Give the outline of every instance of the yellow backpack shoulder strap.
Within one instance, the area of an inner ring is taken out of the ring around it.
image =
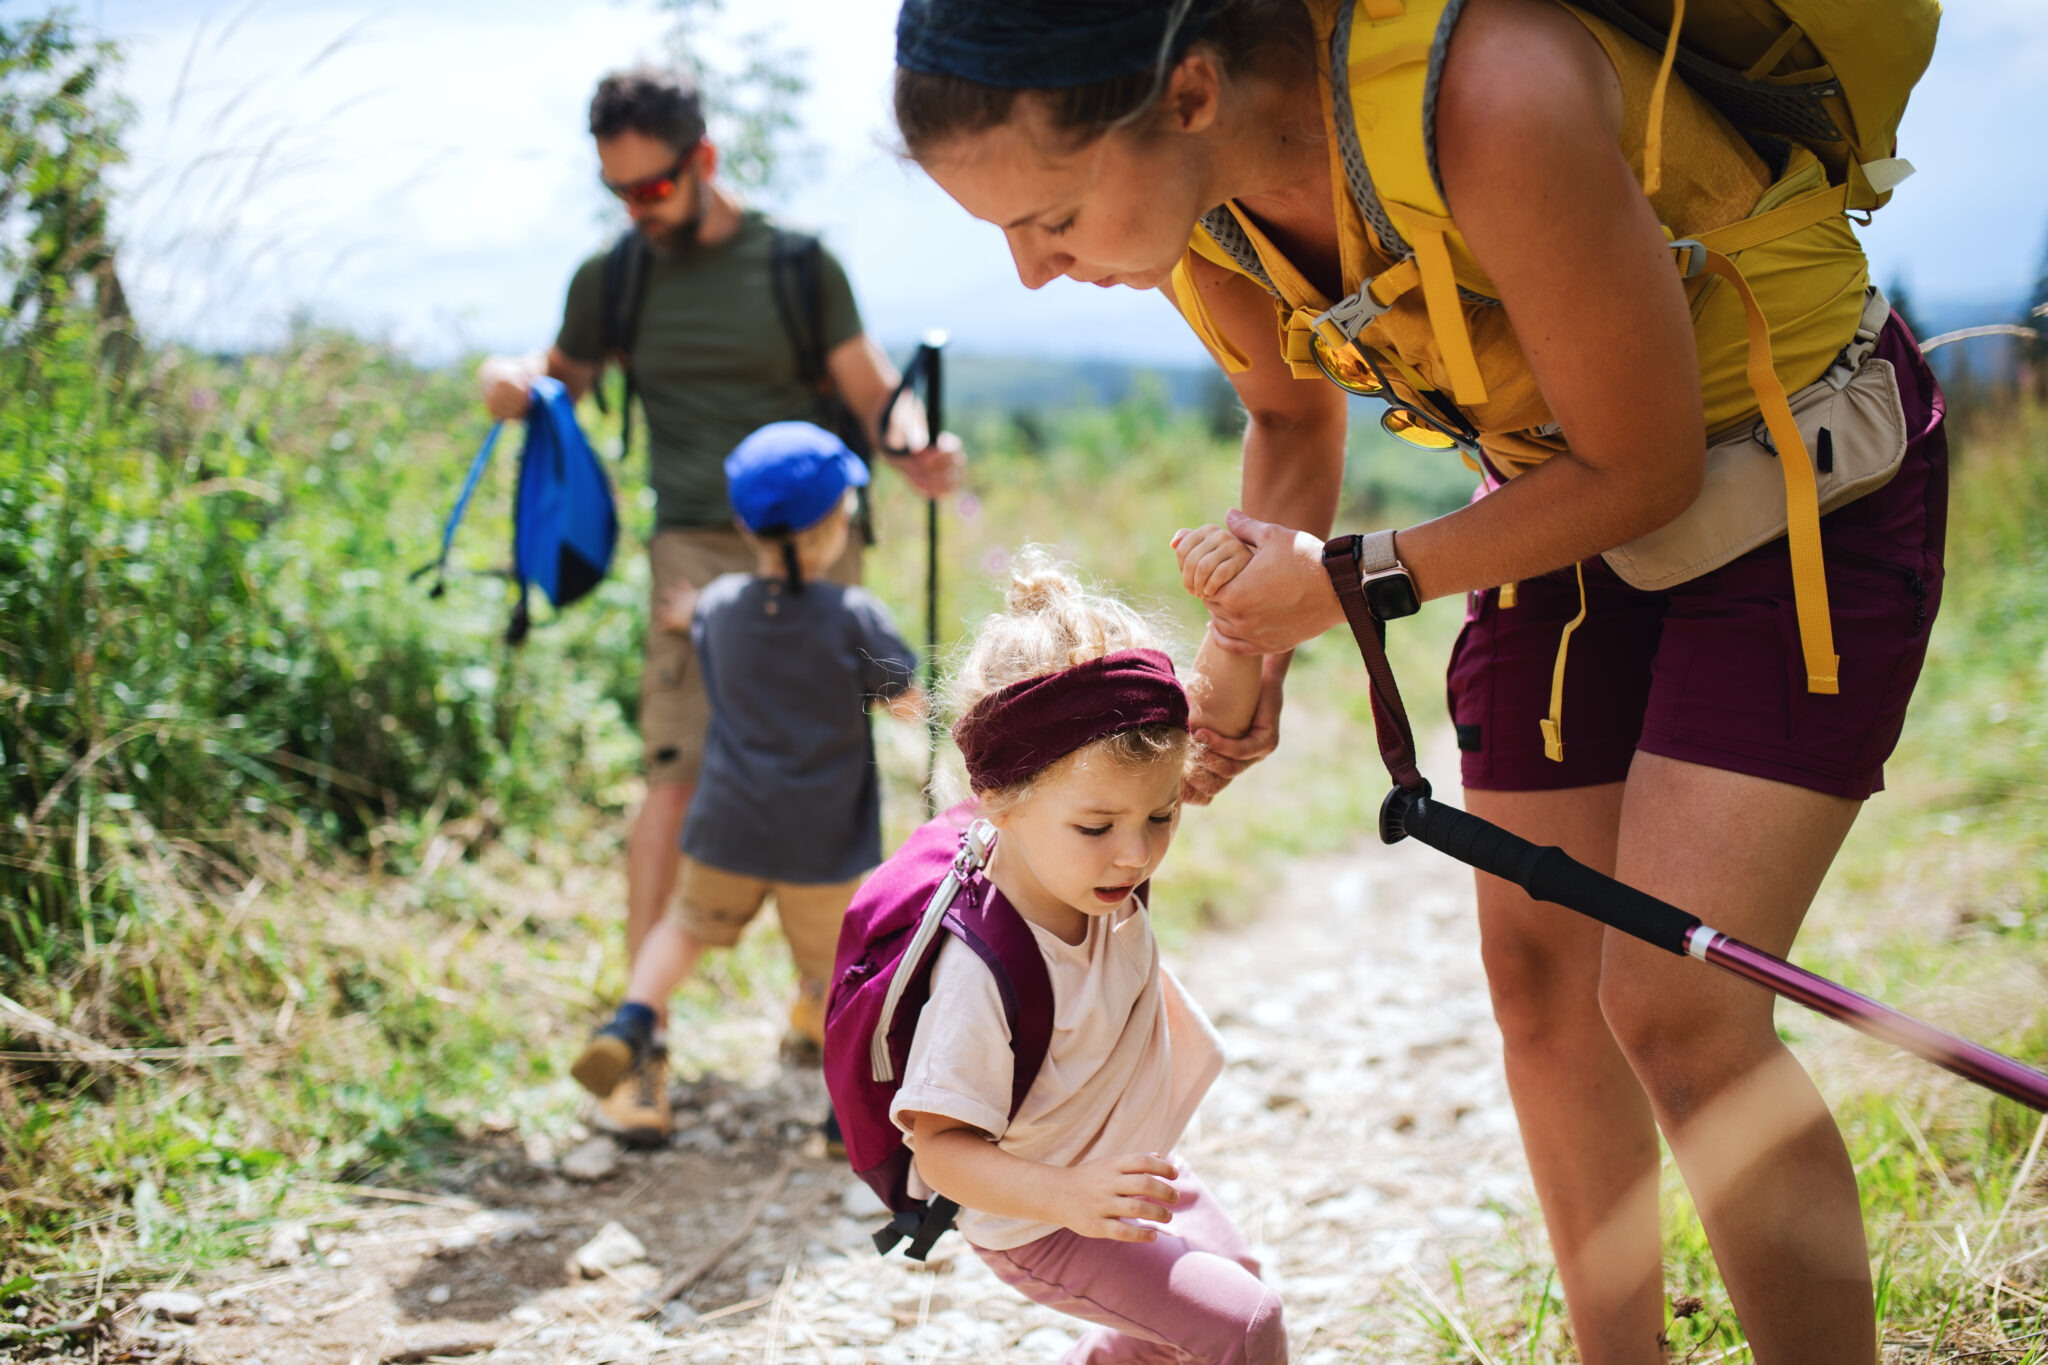
[[[1228,211],[1220,210],[1211,213],[1195,227],[1188,248],[1171,273],[1171,296],[1179,312],[1227,373],[1240,373],[1251,368],[1251,359],[1231,341],[1209,310],[1192,271],[1198,258],[1251,278],[1271,292],[1272,287],[1254,257],[1248,260],[1227,241],[1218,239],[1219,226],[1213,222],[1219,212],[1228,221]]]
[[[1341,11],[1332,43],[1332,89],[1337,127],[1353,198],[1390,253],[1414,257],[1433,334],[1452,382],[1453,396],[1462,406],[1486,403],[1487,394],[1463,315],[1460,287],[1484,283],[1474,269],[1460,270],[1453,254],[1453,225],[1435,178],[1430,152],[1437,75],[1445,42],[1464,0],[1359,0]]]

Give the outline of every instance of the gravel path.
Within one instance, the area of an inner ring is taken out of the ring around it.
[[[879,1205],[805,1135],[823,1100],[815,1075],[785,1072],[750,1086],[713,1080],[680,1089],[690,1121],[669,1150],[621,1156],[595,1180],[569,1181],[562,1169],[613,1155],[601,1147],[572,1154],[506,1148],[456,1195],[361,1212],[344,1230],[297,1247],[288,1228],[266,1270],[247,1265],[199,1287],[205,1306],[191,1325],[148,1319],[137,1324],[211,1365],[364,1365],[458,1357],[517,1365],[594,1365],[598,1362],[1045,1362],[1072,1340],[1070,1321],[1017,1299],[953,1236],[924,1265],[876,1256],[866,1240]],[[1200,935],[1183,946],[1180,972],[1224,1032],[1229,1063],[1183,1149],[1242,1225],[1284,1297],[1297,1362],[1421,1358],[1442,1344],[1430,1296],[1455,1303],[1448,1267],[1457,1256],[1465,1294],[1500,1291],[1492,1254],[1527,1225],[1528,1192],[1480,973],[1468,875],[1429,851],[1407,844],[1299,865],[1246,929]],[[609,1222],[631,1233],[617,1264],[589,1278],[567,1262]],[[643,1316],[645,1297],[675,1276],[696,1274],[665,1314]]]

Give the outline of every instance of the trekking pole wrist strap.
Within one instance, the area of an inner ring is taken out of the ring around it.
[[[1383,761],[1397,787],[1409,792],[1426,791],[1428,784],[1419,771],[1411,726],[1384,648],[1384,624],[1372,614],[1360,581],[1364,537],[1355,534],[1335,537],[1325,542],[1322,561],[1360,652],[1368,677],[1377,739]]]

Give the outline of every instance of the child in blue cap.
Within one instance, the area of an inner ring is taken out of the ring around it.
[[[844,911],[863,878],[881,859],[879,787],[867,711],[878,703],[905,720],[921,719],[926,701],[916,683],[917,658],[877,598],[823,577],[848,543],[856,489],[868,483],[868,469],[837,437],[805,421],[765,425],[740,442],[725,462],[731,505],[757,556],[754,574],[726,573],[653,626],[689,630],[712,710],[703,767],[683,830],[679,897],[636,954],[625,1003],[592,1040],[571,1069],[582,1086],[603,1098],[630,1071],[665,1085],[666,1067],[642,1065],[665,1054],[658,1037],[668,1000],[709,947],[730,947],[772,894],[802,983],[792,1032],[821,1043],[825,994]],[[665,1128],[617,1135],[642,1145],[666,1140]]]

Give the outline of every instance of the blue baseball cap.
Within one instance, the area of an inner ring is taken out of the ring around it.
[[[744,438],[724,461],[730,502],[746,529],[758,534],[798,532],[820,521],[837,507],[847,489],[867,486],[870,472],[861,460],[836,436],[807,421],[783,421],[765,425]]]

